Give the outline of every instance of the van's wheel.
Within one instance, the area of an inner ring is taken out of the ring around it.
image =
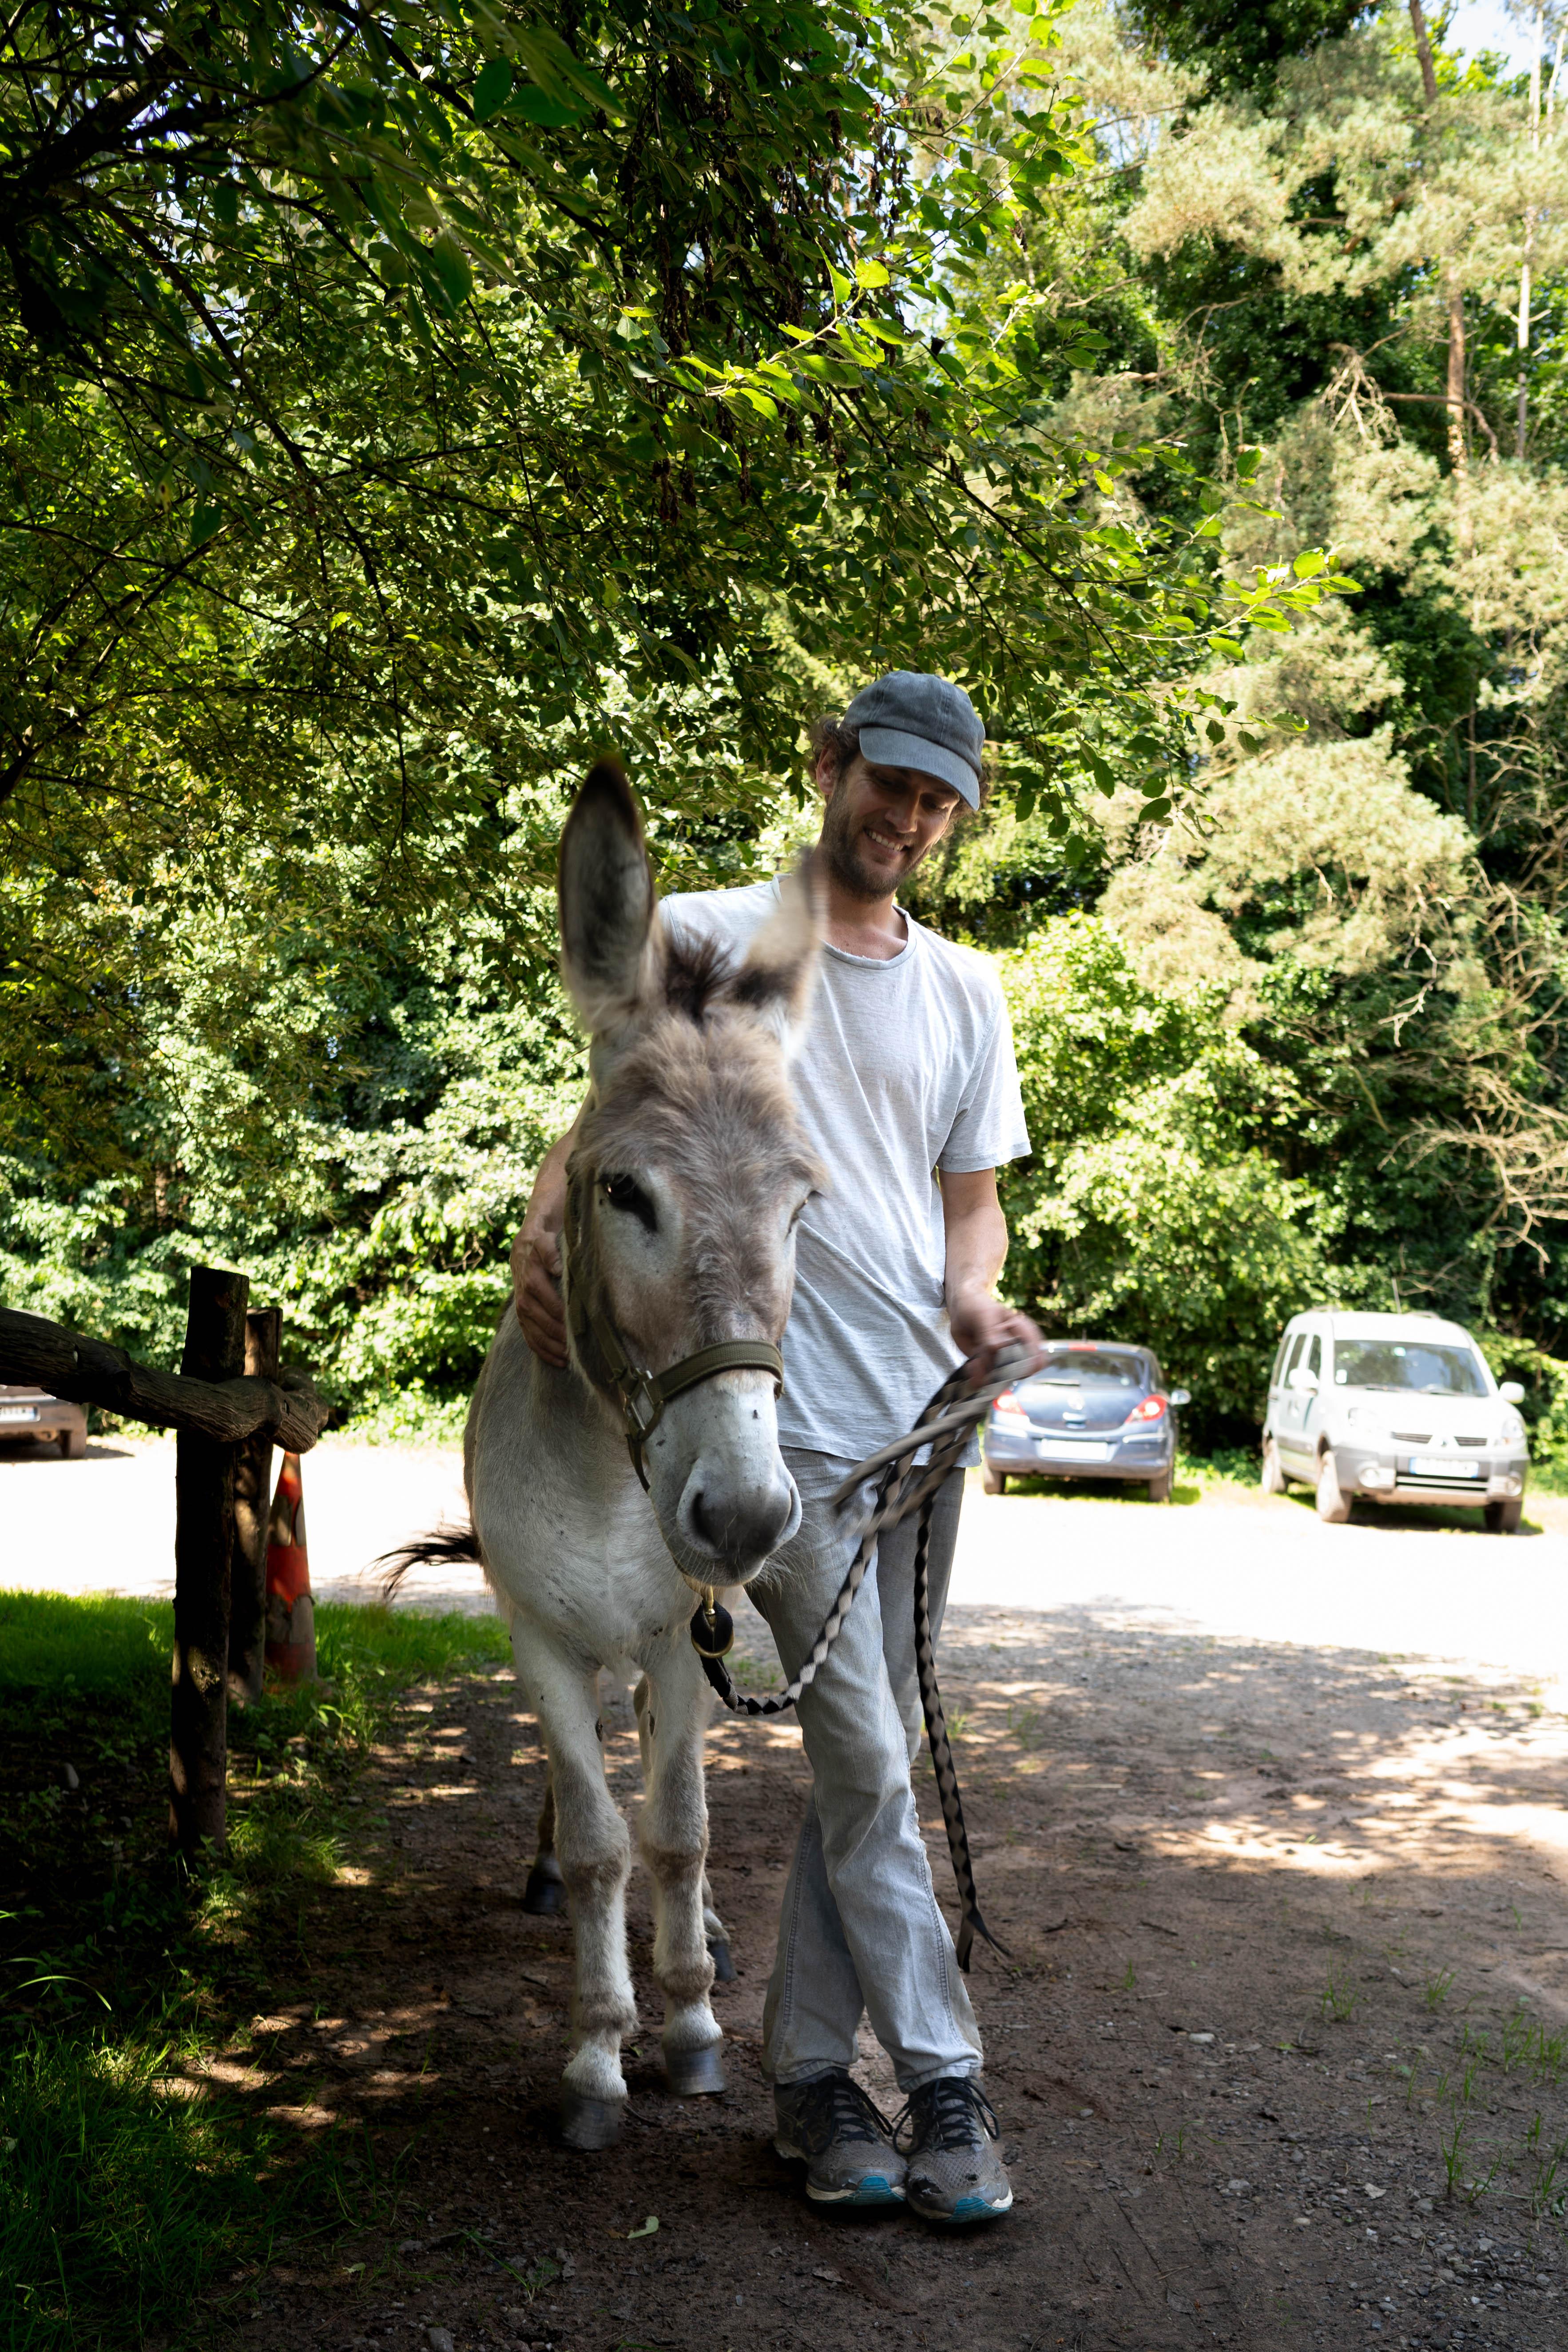
[[[1273,1495],[1286,1492],[1287,1481],[1279,1461],[1277,1445],[1272,1438],[1266,1437],[1263,1442],[1259,1478],[1260,1487],[1264,1493]]]
[[[1163,1473],[1147,1482],[1148,1499],[1151,1503],[1163,1504],[1171,1501],[1173,1471],[1168,1467]]]
[[[1329,1453],[1322,1459],[1316,1492],[1316,1509],[1320,1519],[1329,1524],[1343,1524],[1351,1520],[1353,1497],[1343,1495],[1337,1475],[1333,1455]]]
[[[1487,1531],[1495,1534],[1515,1534],[1521,1526],[1522,1515],[1522,1497],[1516,1497],[1489,1502],[1484,1507],[1484,1521]]]
[[[983,1491],[988,1495],[999,1496],[1005,1494],[1006,1486],[1005,1475],[994,1468],[988,1461],[983,1464],[981,1481]]]

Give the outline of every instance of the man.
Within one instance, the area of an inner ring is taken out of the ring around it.
[[[896,671],[862,691],[840,720],[817,727],[816,779],[826,803],[819,853],[826,890],[826,947],[811,1025],[793,1076],[807,1138],[832,1183],[802,1214],[778,1430],[805,1511],[799,1533],[750,1589],[792,1677],[809,1652],[847,1568],[849,1521],[826,1499],[857,1461],[915,1425],[922,1404],[962,1357],[984,1369],[1003,1345],[1039,1346],[1035,1326],[993,1296],[1008,1239],[996,1192],[996,1165],[1028,1150],[1005,1005],[991,966],[911,921],[896,894],[964,807],[980,806],[984,730],[966,694],[936,676]],[[815,1784],[784,1895],[779,1950],[765,2004],[763,2065],[774,2086],[779,2152],[806,2161],[808,2196],[825,2203],[910,2205],[927,2219],[952,2223],[997,2217],[1013,2203],[994,2115],[980,2085],[981,2041],[932,1883],[914,1806],[910,1769],[922,1733],[912,1630],[913,1522],[887,1539],[826,1668],[797,1705]],[[518,1313],[531,1347],[548,1362],[565,1362],[558,1243],[573,1129],[547,1155],[512,1255]],[[687,937],[710,936],[737,953],[776,903],[776,884],[668,898],[664,919]],[[850,2075],[863,2011],[890,2058],[909,2106],[898,2136]],[[957,1472],[937,1495],[930,1555],[931,1620],[941,1626],[963,1487]]]

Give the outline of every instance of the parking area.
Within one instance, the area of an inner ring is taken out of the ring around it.
[[[1552,1679],[1568,1674],[1568,1498],[1531,1496],[1519,1536],[1486,1536],[1477,1516],[1362,1507],[1349,1527],[1321,1526],[1303,1494],[1274,1498],[1236,1485],[1179,1483],[1173,1504],[1152,1507],[1138,1495],[1064,1487],[986,1496],[972,1475],[952,1596],[954,1605],[1053,1613],[1089,1606],[1125,1626],[1479,1663]],[[40,1589],[162,1595],[173,1591],[174,1445],[169,1439],[93,1439],[82,1462],[0,1454],[0,1583]],[[374,1596],[377,1557],[415,1531],[462,1515],[461,1459],[457,1448],[369,1446],[330,1436],[302,1465],[313,1583],[319,1597],[358,1601]],[[419,1570],[403,1588],[412,1606],[488,1607],[477,1570]]]

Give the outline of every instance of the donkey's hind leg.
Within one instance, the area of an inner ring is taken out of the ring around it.
[[[560,1869],[570,1900],[574,1941],[573,2049],[563,2079],[562,2130],[568,2144],[584,2149],[608,2147],[618,2137],[626,2093],[619,2058],[621,2041],[636,2028],[636,2006],[626,1951],[625,1891],[631,1861],[626,1826],[605,1785],[596,1702],[597,1677],[563,1659],[549,1643],[514,1622],[512,1641],[521,1689],[541,1721],[549,1754]]]
[[[700,1893],[706,1945],[713,1962],[715,1981],[722,1983],[732,1982],[735,1977],[728,1931],[714,1906],[710,1885],[705,1871],[701,1879]]]
[[[537,1916],[557,1916],[566,1909],[566,1892],[555,1850],[555,1805],[553,1783],[547,1769],[546,1788],[536,1832],[536,1853],[523,1890],[522,1906],[523,1912]]]
[[[708,1999],[715,1970],[706,1937],[704,1896],[707,1827],[701,1745],[709,1711],[707,1687],[694,1653],[685,1644],[663,1654],[637,1690],[636,1700],[647,1794],[639,1823],[639,1843],[654,1885],[655,1935],[653,1964],[667,2011],[660,2046],[669,2088],[681,2095],[720,2092],[726,2086],[721,2051],[722,2036]]]

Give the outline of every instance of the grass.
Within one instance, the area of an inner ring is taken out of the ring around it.
[[[233,2103],[174,2095],[159,2071],[169,2053],[153,2042],[98,2035],[79,2040],[35,2033],[0,2059],[0,2271],[16,2298],[0,2317],[1,2339],[19,2352],[58,2346],[134,2345],[188,2318],[219,2265],[263,2265],[286,2231],[292,2245],[344,2220],[369,2218],[353,2145],[334,2137],[300,2164],[289,2134]]]
[[[1258,1455],[1246,1448],[1223,1449],[1209,1456],[1177,1455],[1171,1502],[1177,1507],[1194,1505],[1237,1486],[1256,1489],[1259,1481]],[[1142,1480],[1051,1476],[1042,1473],[1008,1470],[1009,1492],[1117,1501],[1132,1507],[1147,1507],[1150,1501]]]
[[[337,2129],[300,2136],[210,2086],[190,2096],[195,2063],[230,2043],[259,2003],[291,1979],[305,1889],[335,1878],[343,1854],[363,1845],[366,1813],[345,1809],[366,1757],[408,1686],[498,1668],[510,1655],[499,1621],[326,1605],[317,1611],[321,1685],[278,1691],[230,1720],[229,1853],[188,1871],[166,1852],[167,1719],[172,1612],[165,1604],[0,1591],[0,1881],[10,1906],[0,1916],[0,2341],[7,2352],[101,2352],[156,2336],[171,2347],[206,2340],[226,2305],[245,2303],[283,2231],[292,2242],[368,2218],[386,2191],[364,2135]]]

